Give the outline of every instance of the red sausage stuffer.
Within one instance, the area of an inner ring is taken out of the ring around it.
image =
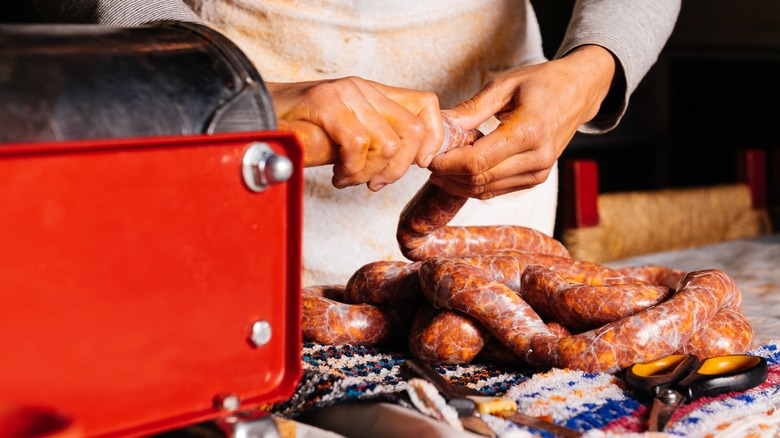
[[[197,25],[162,23],[131,29],[88,26],[0,26],[0,355],[0,435],[39,436],[41,431],[62,432],[67,436],[143,436],[212,420],[225,426],[228,435],[243,427],[260,427],[273,420],[255,411],[259,405],[289,398],[300,378],[301,150],[292,134],[277,131],[271,102],[261,77],[239,50],[221,35]]]

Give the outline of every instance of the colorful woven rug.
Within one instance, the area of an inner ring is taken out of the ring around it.
[[[537,374],[531,371],[505,368],[486,363],[473,363],[466,365],[434,365],[435,369],[455,383],[477,389],[486,395],[510,397],[517,402],[520,411],[583,432],[589,437],[642,435],[646,428],[649,406],[633,396],[618,376],[602,373],[590,374],[577,371],[555,369]],[[314,409],[346,402],[366,401],[395,403],[414,409],[406,392],[406,383],[399,375],[399,365],[408,357],[407,353],[347,345],[333,346],[305,343],[303,350],[303,377],[293,397],[271,408],[276,415],[293,418]],[[750,353],[767,358],[770,375],[765,383],[751,390],[696,400],[679,409],[666,431],[671,436],[718,437],[780,437],[780,342],[773,341],[755,349]],[[499,436],[516,435],[518,431],[529,432],[534,436],[551,437],[545,432],[523,428],[493,416],[489,422]]]

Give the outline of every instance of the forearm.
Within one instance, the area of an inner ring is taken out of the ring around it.
[[[654,63],[673,30],[680,8],[680,0],[635,1],[631,0],[577,0],[569,26],[556,58],[566,56],[578,47],[591,44],[601,46],[613,54],[617,62],[611,90],[605,101],[607,103],[593,120],[580,129],[584,132],[603,132],[613,128],[619,121],[625,111],[630,95]]]
[[[93,1],[77,0],[30,0],[45,21],[63,23],[91,23],[115,26],[135,26],[154,21],[168,20],[194,22],[201,22],[198,17],[182,0],[97,0]]]

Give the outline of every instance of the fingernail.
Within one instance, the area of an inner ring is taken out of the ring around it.
[[[374,191],[378,191],[382,189],[382,188],[386,186],[386,184],[376,184],[373,189]]]
[[[425,158],[423,164],[425,166],[422,166],[426,168],[429,166],[435,155],[433,154],[428,154]]]

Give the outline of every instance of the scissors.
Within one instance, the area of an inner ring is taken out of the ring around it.
[[[634,364],[627,369],[625,379],[628,386],[637,395],[654,399],[650,413],[649,431],[654,432],[664,431],[674,412],[683,404],[704,396],[714,396],[736,391],[743,391],[757,386],[766,381],[768,374],[768,366],[765,358],[751,355],[730,355],[713,357],[700,362],[696,356],[682,354],[669,356],[652,362]]]

